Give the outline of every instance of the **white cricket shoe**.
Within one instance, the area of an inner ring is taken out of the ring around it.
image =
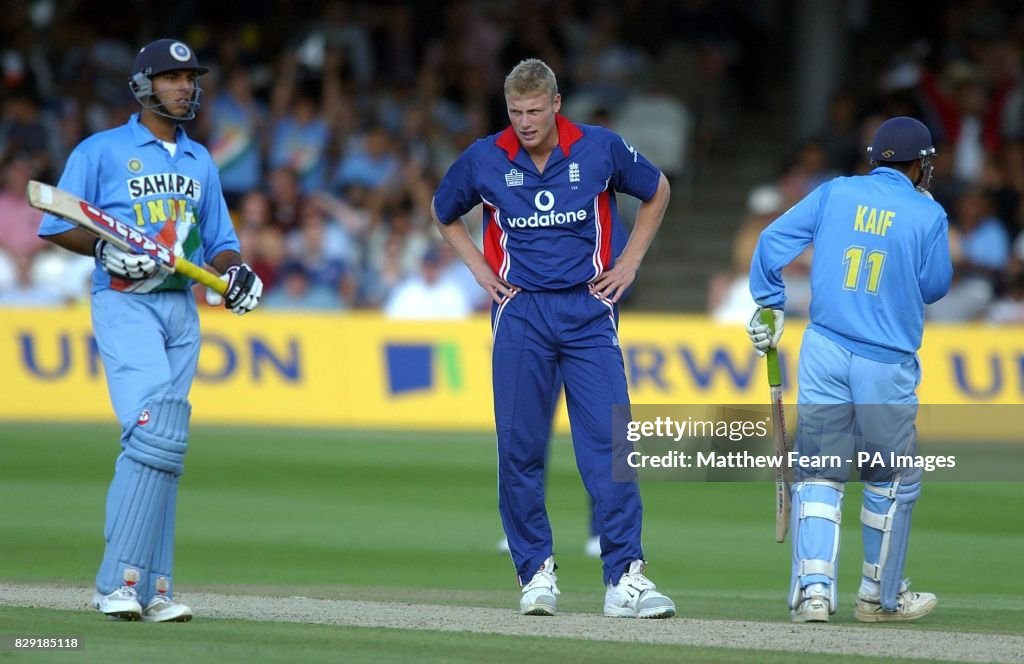
[[[602,554],[600,536],[596,535],[588,539],[584,547],[584,555],[591,558],[600,558]]]
[[[802,589],[803,598],[797,608],[791,611],[791,620],[795,623],[828,623],[831,610],[828,588],[824,583],[814,583]]]
[[[142,613],[142,620],[145,622],[187,622],[191,620],[193,616],[191,608],[183,604],[177,603],[164,595],[156,595],[148,604]]]
[[[548,557],[533,577],[529,583],[522,588],[522,596],[520,602],[520,610],[522,615],[553,616],[556,612],[556,596],[560,594],[556,584],[554,557]]]
[[[871,597],[859,594],[855,609],[855,618],[861,622],[912,621],[927,615],[933,611],[937,605],[937,598],[935,594],[910,591],[908,583],[904,583],[897,597],[897,611],[887,611],[882,608],[879,597]]]
[[[646,564],[644,560],[635,560],[621,577],[617,585],[608,584],[604,606],[604,615],[610,617],[621,617],[649,619],[669,618],[675,615],[676,609],[671,599],[656,590],[656,586],[643,574]]]
[[[95,593],[93,600],[93,607],[110,617],[130,621],[140,620],[142,609],[138,601],[136,589],[126,585],[118,588],[109,594]]]

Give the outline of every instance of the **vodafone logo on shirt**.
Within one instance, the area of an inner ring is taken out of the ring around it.
[[[535,196],[534,201],[535,211],[527,217],[506,217],[505,222],[510,228],[528,228],[547,227],[572,223],[587,220],[587,210],[582,208],[578,210],[565,212],[553,211],[555,204],[555,197],[549,190],[540,190]]]

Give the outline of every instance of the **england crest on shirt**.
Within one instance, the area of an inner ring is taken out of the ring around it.
[[[569,180],[570,183],[580,183],[580,168],[577,162],[570,163],[568,168]]]

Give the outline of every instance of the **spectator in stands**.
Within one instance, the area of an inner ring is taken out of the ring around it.
[[[452,281],[441,279],[444,267],[442,254],[436,247],[432,247],[424,255],[419,273],[406,278],[390,294],[384,307],[384,314],[390,318],[419,319],[442,319],[463,318],[471,314],[471,306],[462,289]]]
[[[280,271],[287,259],[285,236],[279,227],[272,225],[265,225],[250,233],[256,238],[254,245],[244,245],[245,259],[255,273],[263,280],[266,289],[272,289],[276,283]],[[244,227],[239,234],[251,235]]]
[[[584,97],[590,97],[599,105],[614,109],[626,99],[646,73],[650,65],[649,58],[643,51],[628,44],[622,39],[619,22],[621,11],[613,5],[601,4],[595,11],[592,24],[581,53],[571,65],[571,74],[576,84],[575,94]]]
[[[275,168],[267,175],[268,191],[273,217],[272,221],[283,233],[290,231],[298,226],[303,195],[301,191],[298,173],[295,169],[287,166]]]
[[[0,307],[42,307],[55,306],[63,303],[65,299],[61,292],[48,283],[35,283],[32,278],[32,260],[27,256],[21,255],[14,258],[14,279],[12,284],[5,288],[0,287]]]
[[[351,185],[361,185],[373,190],[379,190],[395,184],[399,173],[400,162],[395,153],[392,137],[383,125],[373,124],[350,140],[339,162],[333,181],[333,189],[340,191]]]
[[[322,15],[309,23],[295,50],[299,62],[314,73],[322,70],[325,78],[330,75],[354,89],[364,89],[372,85],[376,72],[376,60],[369,32],[364,24],[353,16],[348,3],[342,0],[330,0],[325,6]],[[334,66],[332,74],[332,57]]]
[[[564,26],[551,19],[550,12],[555,10],[542,0],[522,0],[513,16],[514,26],[501,51],[499,58],[503,69],[509,70],[523,60],[533,57],[543,59],[556,72],[565,72],[565,60],[570,52],[564,38]]]
[[[436,172],[444,172],[457,156],[459,151],[452,137],[429,111],[418,103],[411,103],[405,108],[399,138],[407,164],[415,164],[422,170],[431,169]]]
[[[308,198],[303,210],[299,228],[290,232],[286,238],[289,258],[303,267],[314,289],[325,289],[335,291],[336,296],[348,307],[355,306],[358,284],[353,266],[357,263],[356,249],[338,225],[327,220],[319,204]]]
[[[817,140],[809,140],[804,142],[797,148],[785,170],[784,177],[791,180],[797,191],[802,191],[801,198],[808,194],[824,182],[841,174],[829,168],[828,156],[823,144]]]
[[[459,261],[448,243],[439,243],[436,248],[440,252],[442,269],[441,268],[440,280],[453,284],[461,290],[465,296],[471,310],[479,312],[489,311],[491,300],[486,291],[480,287],[472,273],[460,259]],[[619,247],[625,246],[623,242]]]
[[[1018,177],[1014,175],[1014,168],[1019,169],[1021,165],[1014,163],[1020,160],[1022,156],[1019,142],[1005,143],[998,153],[986,154],[980,184],[990,198],[994,216],[1004,223],[1007,231],[1011,237],[1017,233],[1019,213],[1023,190],[1016,188]]]
[[[346,236],[345,244],[352,245],[343,252],[352,262],[361,261],[362,246],[366,233],[376,222],[378,212],[376,204],[369,205],[370,196],[365,187],[354,185],[346,188],[344,197],[334,196],[327,192],[320,192],[312,198],[312,202],[330,222],[338,227],[339,231]]]
[[[299,228],[290,232],[286,238],[288,254],[294,258],[300,258],[315,253],[322,254],[327,260],[336,260],[350,264],[359,263],[361,251],[353,234],[329,214],[329,209],[337,209],[337,204],[330,206],[325,195],[318,194],[304,199],[301,210]]]
[[[378,250],[368,253],[366,264],[360,280],[360,289],[359,301],[361,305],[373,308],[381,308],[391,293],[405,277],[407,273],[404,266],[405,239],[397,234],[389,234],[383,238],[383,242]]]
[[[258,188],[253,188],[245,193],[239,200],[236,206],[232,209],[236,228],[260,228],[273,224],[274,219],[272,205],[270,198],[266,192]]]
[[[301,191],[307,193],[318,189],[325,185],[328,159],[327,148],[330,144],[331,128],[329,121],[340,103],[341,94],[339,84],[340,55],[337,50],[328,50],[320,78],[303,78],[298,56],[293,52],[287,52],[282,56],[271,98],[272,125],[269,152],[270,167],[274,169],[287,168],[294,170],[298,178]]]
[[[1015,280],[1019,275],[1024,274],[1024,230],[1021,230],[1017,235],[1013,245],[1012,255],[1009,263],[1008,270],[1009,277],[1011,281]]]
[[[856,172],[857,166],[865,152],[858,123],[857,113],[858,109],[858,99],[851,89],[842,89],[834,95],[830,101],[826,128],[817,139],[825,154],[827,170],[835,174]]]
[[[985,153],[998,152],[1002,141],[1002,110],[1009,93],[1015,82],[1011,80],[992,81],[993,89],[988,88],[976,64],[965,60],[958,60],[947,65],[941,82],[928,68],[922,68],[920,83],[923,94],[939,121],[941,134],[954,157],[954,173],[963,183],[977,183],[981,177]]]
[[[278,273],[276,284],[265,296],[262,303],[264,307],[275,309],[299,309],[340,310],[344,308],[344,303],[338,295],[338,291],[327,285],[315,283],[311,275],[301,262],[293,261],[283,265]]]
[[[49,181],[52,177],[51,150],[51,142],[50,135],[55,127],[47,127],[47,117],[43,112],[35,95],[28,89],[20,88],[7,95],[3,101],[0,119],[0,162],[15,157],[28,161],[30,169],[42,179]]]
[[[430,237],[425,229],[425,220],[421,212],[406,201],[391,210],[385,221],[374,225],[366,239],[366,248],[364,281],[361,299],[367,306],[382,306],[392,290],[404,279],[419,272],[422,258],[430,246]]]
[[[747,213],[733,239],[731,270],[713,275],[709,285],[708,310],[715,321],[721,323],[745,323],[749,318],[749,311],[756,307],[749,291],[749,267],[755,246],[762,230],[784,211],[782,194],[778,187],[768,184],[753,187],[748,196]]]
[[[1010,257],[1010,244],[1008,235],[1002,222],[993,215],[991,199],[984,190],[976,185],[967,189],[957,201],[950,231],[950,252],[954,268],[954,283],[948,294],[941,300],[927,307],[927,315],[932,321],[964,321],[977,319],[983,314],[992,301]]]
[[[222,187],[229,209],[235,210],[245,193],[259,189],[262,184],[264,147],[262,138],[268,119],[268,111],[265,104],[255,97],[248,69],[244,67],[237,67],[225,73],[222,81],[213,86],[208,83],[205,91],[213,100],[203,105],[208,108],[199,117],[205,126],[209,137],[206,142],[212,157],[219,170]]]
[[[985,320],[990,323],[999,324],[1011,324],[1020,325],[1024,324],[1024,273],[1019,273],[1010,283],[1005,294],[991,305],[985,315]]]
[[[49,243],[38,237],[37,232],[42,214],[27,203],[25,193],[28,182],[36,176],[34,162],[27,157],[17,155],[0,162],[0,258],[5,254],[12,260],[22,257],[31,258],[38,252],[48,247]]]

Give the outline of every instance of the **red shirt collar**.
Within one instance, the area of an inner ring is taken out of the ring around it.
[[[558,145],[561,149],[564,156],[569,157],[571,146],[583,136],[583,132],[572,122],[560,114],[556,114],[556,125],[558,133]],[[499,134],[496,140],[496,145],[506,151],[509,160],[514,160],[520,150],[521,146],[513,128],[509,126]]]

